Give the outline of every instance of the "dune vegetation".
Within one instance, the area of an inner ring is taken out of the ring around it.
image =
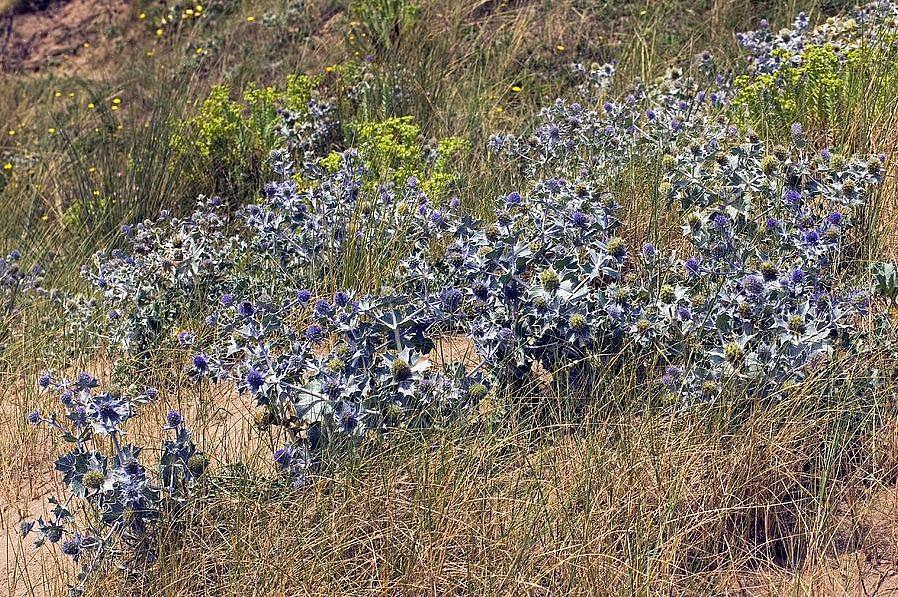
[[[6,588],[10,595],[876,595],[898,590],[897,232],[898,2],[880,0],[860,6],[834,0],[755,1],[313,0],[208,1],[18,0],[0,7],[0,255],[0,359],[3,379],[0,489]]]

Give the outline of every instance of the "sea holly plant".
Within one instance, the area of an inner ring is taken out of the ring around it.
[[[71,594],[80,595],[85,582],[104,560],[111,558],[125,568],[138,568],[154,560],[153,526],[161,514],[179,506],[207,468],[207,459],[194,445],[181,413],[170,411],[162,425],[168,436],[158,452],[124,442],[127,424],[142,404],[155,399],[157,392],[153,387],[139,392],[114,388],[100,390],[100,382],[89,373],[80,373],[75,380],[57,379],[45,374],[38,379],[41,389],[57,396],[62,412],[42,413],[34,410],[27,415],[28,422],[58,435],[71,448],[56,460],[55,469],[60,475],[67,494],[62,498],[50,497],[50,515],[22,523],[22,535],[36,534],[35,544],[59,544],[63,553],[81,566],[77,584]]]
[[[858,215],[883,177],[887,156],[850,156],[815,146],[796,122],[785,145],[770,144],[730,122],[733,86],[704,54],[687,73],[674,68],[658,81],[634,83],[621,99],[610,95],[613,67],[575,68],[585,79],[577,102],[558,100],[543,110],[531,133],[495,135],[489,146],[522,173],[519,188],[503,191],[482,221],[465,214],[441,184],[436,193],[401,165],[418,150],[405,142],[396,160],[378,163],[369,150],[331,148],[340,126],[330,103],[309,104],[309,121],[282,110],[284,147],[270,154],[275,177],[258,199],[231,213],[218,199],[202,199],[193,214],[126,227],[126,249],[97,255],[86,273],[99,292],[83,305],[115,356],[144,353],[162,338],[173,337],[187,377],[197,383],[231,384],[255,409],[255,424],[284,440],[271,457],[287,481],[299,489],[328,468],[327,449],[399,430],[429,430],[455,424],[504,424],[513,408],[557,408],[559,397],[591,398],[599,382],[630,366],[646,384],[648,398],[675,410],[736,401],[773,401],[836,361],[863,368],[869,343],[860,324],[872,309],[860,262]],[[120,445],[122,428],[148,394],[98,388],[88,375],[73,382],[41,379],[41,385],[60,393],[65,419],[33,413],[31,421],[60,432],[75,448],[58,463],[71,496],[55,502],[51,518],[30,525],[43,541],[60,542],[91,569],[103,554],[143,553],[156,517],[188,493],[206,467],[177,413],[170,414],[158,466],[149,467],[146,449]],[[678,225],[647,242],[611,193],[617,176],[643,157],[657,166],[656,204]],[[86,502],[93,514],[74,526],[72,502]],[[893,271],[874,269],[877,286],[889,295]],[[442,353],[444,341],[469,347],[466,359]],[[197,315],[193,328],[175,334],[175,324],[187,312]]]

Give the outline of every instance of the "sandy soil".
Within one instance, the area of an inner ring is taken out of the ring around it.
[[[71,70],[77,70],[99,52],[109,51],[90,43],[96,39],[97,32],[118,22],[129,10],[129,0],[51,0],[40,2],[26,2],[0,15],[0,71],[37,71],[51,66],[62,65]]]

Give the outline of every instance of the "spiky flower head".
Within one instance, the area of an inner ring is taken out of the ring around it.
[[[613,237],[608,241],[607,246],[608,253],[617,259],[622,260],[626,254],[626,243],[621,237]]]
[[[571,329],[575,331],[580,332],[584,331],[587,327],[587,323],[586,319],[584,315],[579,313],[575,313],[570,316],[568,320],[568,324]]]
[[[540,274],[540,279],[543,286],[547,291],[552,292],[558,289],[560,285],[560,281],[557,273],[550,268],[543,270]]]
[[[208,461],[204,454],[199,453],[195,453],[189,457],[187,461],[187,469],[196,477],[202,476],[208,465]]]
[[[96,490],[100,488],[105,481],[105,475],[99,470],[92,469],[85,473],[83,479],[83,484],[90,489]]]
[[[408,379],[411,374],[411,368],[408,362],[401,358],[396,358],[391,365],[391,375],[398,381],[403,381]]]
[[[675,288],[672,285],[666,284],[660,288],[659,293],[659,299],[664,303],[670,303],[675,300],[676,296]]]
[[[788,321],[788,326],[790,331],[797,334],[805,332],[806,325],[803,317],[797,314],[791,316]]]
[[[735,342],[730,342],[725,345],[724,350],[724,357],[727,361],[731,363],[735,363],[741,360],[743,353],[743,351],[739,344]]]
[[[764,280],[768,281],[772,281],[776,279],[778,275],[778,270],[775,264],[770,261],[765,261],[760,264],[759,269]]]

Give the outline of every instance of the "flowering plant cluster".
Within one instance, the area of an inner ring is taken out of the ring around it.
[[[889,0],[879,0],[858,8],[850,14],[831,18],[812,28],[807,14],[799,13],[791,27],[774,31],[764,19],[757,30],[738,34],[737,38],[747,53],[747,72],[735,78],[734,83],[739,92],[738,104],[743,107],[752,121],[771,122],[777,126],[787,126],[795,120],[814,121],[826,126],[837,122],[843,112],[852,110],[855,102],[863,102],[865,112],[871,114],[890,109],[891,89],[898,78],[895,58],[898,47],[895,32],[898,21],[898,5]],[[872,81],[877,89],[868,87]]]
[[[28,422],[56,433],[72,448],[57,459],[55,469],[61,474],[67,493],[64,499],[50,498],[52,508],[48,517],[26,522],[22,526],[23,535],[37,533],[36,544],[60,544],[62,552],[80,564],[79,580],[82,584],[106,557],[114,557],[125,567],[138,567],[152,561],[154,546],[147,531],[160,514],[181,502],[206,469],[207,458],[197,450],[178,411],[167,413],[164,428],[171,436],[160,447],[157,470],[148,469],[140,457],[144,449],[124,442],[124,424],[136,414],[140,405],[155,398],[158,392],[152,387],[139,392],[134,389],[111,388],[101,392],[99,381],[88,373],[80,373],[75,380],[56,379],[45,373],[38,381],[41,388],[56,395],[65,415],[45,414],[35,410],[26,415]],[[82,594],[76,587],[71,594]]]
[[[731,101],[732,87],[728,78],[718,73],[712,56],[706,53],[698,57],[694,75],[689,76],[680,68],[672,68],[661,78],[649,84],[636,80],[621,100],[608,95],[615,72],[614,64],[593,65],[588,69],[581,64],[572,64],[573,73],[581,79],[579,103],[559,99],[540,112],[538,123],[530,135],[496,134],[490,138],[490,148],[516,165],[527,178],[555,176],[604,180],[614,177],[640,156],[657,154],[666,148],[676,146],[716,128],[725,128],[725,109]]]
[[[228,272],[234,265],[235,239],[228,234],[221,200],[214,197],[210,199],[201,199],[195,212],[184,218],[176,218],[163,211],[157,220],[124,226],[122,232],[131,250],[127,252],[121,249],[95,254],[91,264],[83,266],[82,272],[100,292],[99,296],[81,300],[77,310],[83,316],[75,321],[80,325],[86,322],[108,343],[114,352],[140,355],[186,313],[195,312],[207,299],[208,293],[221,292]]]
[[[408,162],[427,163],[408,143],[376,155],[366,148],[329,152],[341,126],[333,103],[311,101],[305,114],[281,110],[283,147],[270,155],[276,180],[230,221],[220,199],[202,199],[193,214],[125,227],[128,249],[99,254],[85,272],[101,292],[83,306],[114,351],[142,354],[189,311],[196,327],[176,335],[187,374],[198,383],[228,383],[253,401],[257,426],[277,431],[285,441],[273,454],[274,464],[298,487],[322,464],[323,447],[391,430],[433,428],[459,421],[500,422],[510,408],[563,395],[588,396],[596,382],[627,363],[675,409],[733,399],[771,400],[836,357],[863,362],[864,341],[857,324],[870,308],[868,293],[847,283],[856,272],[856,216],[883,175],[885,156],[851,157],[812,146],[796,122],[787,145],[770,145],[727,120],[735,88],[703,54],[692,77],[676,69],[652,84],[634,83],[621,100],[609,96],[614,65],[573,68],[583,79],[580,102],[557,101],[542,111],[532,135],[493,135],[489,145],[525,175],[521,187],[497,198],[492,215],[480,221],[461,212],[457,198],[430,193],[416,176],[394,180]],[[140,545],[150,520],[193,485],[206,466],[176,413],[168,415],[176,439],[164,445],[158,473],[152,476],[137,462],[138,448],[120,445],[121,426],[153,392],[95,391],[96,381],[86,375],[73,382],[42,378],[41,386],[59,391],[69,424],[34,412],[31,421],[60,431],[76,448],[57,464],[73,496],[87,501],[99,517],[89,531],[71,535],[67,554],[79,556]],[[680,225],[676,238],[637,238],[608,184],[636,160],[654,158],[660,168],[656,199]],[[43,538],[60,540],[73,520],[66,502],[58,503],[52,519],[35,523]],[[447,357],[440,348],[446,341],[470,347],[474,358]],[[106,456],[93,439],[109,435],[115,453]],[[378,284],[360,284],[359,274],[375,270]],[[385,137],[372,128],[371,145]]]
[[[4,258],[0,258],[0,313],[6,318],[16,315],[28,299],[43,291],[43,270],[40,266],[36,265],[29,269],[22,266],[22,255],[18,250],[14,250]]]

